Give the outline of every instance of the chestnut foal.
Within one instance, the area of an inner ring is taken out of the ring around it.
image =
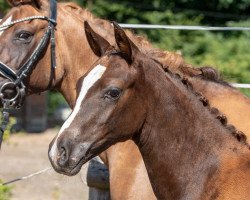
[[[137,144],[142,155],[155,194],[158,199],[203,199],[235,199],[248,200],[250,195],[250,154],[249,147],[246,142],[246,137],[242,134],[235,134],[226,123],[226,120],[218,120],[214,114],[215,108],[209,107],[207,100],[202,98],[200,94],[194,92],[188,80],[170,73],[164,73],[161,64],[142,53],[126,35],[118,25],[114,24],[116,42],[120,51],[115,50],[106,40],[94,32],[86,22],[85,24],[87,37],[92,50],[101,57],[83,79],[75,108],[69,118],[64,124],[59,133],[51,143],[49,150],[49,157],[52,165],[56,171],[68,175],[74,175],[79,172],[83,164],[115,143],[131,139]]]

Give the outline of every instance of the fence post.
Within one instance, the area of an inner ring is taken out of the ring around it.
[[[87,184],[89,187],[89,200],[111,200],[109,186],[109,172],[107,166],[103,164],[99,157],[92,158],[89,162],[86,179],[87,183]]]
[[[31,95],[25,98],[24,107],[22,111],[21,117],[22,123],[22,127],[28,132],[42,132],[46,130],[47,126],[47,92],[44,92],[38,95],[37,94]]]

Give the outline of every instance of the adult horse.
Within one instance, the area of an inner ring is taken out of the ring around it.
[[[111,25],[109,22],[95,18],[90,13],[71,3],[57,3],[57,24],[55,32],[56,56],[56,69],[51,68],[51,58],[50,43],[44,50],[35,64],[34,64],[32,73],[24,80],[28,94],[37,93],[50,89],[55,89],[62,93],[72,109],[75,105],[77,93],[76,85],[79,79],[87,72],[89,68],[98,58],[88,46],[85,34],[83,30],[83,21],[88,20],[102,36],[108,39],[111,43],[115,44]],[[153,199],[154,197],[142,159],[137,148],[131,140],[114,146],[107,150],[102,156],[106,164],[109,164],[110,176],[111,195],[113,199]],[[174,54],[153,49],[149,43],[140,37],[136,37],[129,33],[134,42],[146,52],[173,70],[178,70],[190,76],[196,76],[200,78],[192,78],[198,83],[193,85],[198,87],[205,86],[198,91],[206,93],[207,97],[215,100],[215,103],[228,102],[224,111],[232,122],[236,124],[233,120],[239,121],[249,119],[250,110],[249,101],[243,95],[233,88],[214,82],[209,81],[202,79],[202,74],[208,74],[205,72],[190,68],[180,68],[184,62],[179,55]],[[6,29],[1,31],[0,42],[0,60],[15,71],[25,62],[27,58],[31,55],[42,36],[48,24],[47,20],[41,19],[35,19],[14,24]],[[49,16],[49,2],[45,0],[13,0],[9,2],[13,7],[2,20],[1,24],[6,24],[13,20],[17,20],[32,16]],[[5,96],[12,96],[16,94],[10,90],[5,92]],[[242,108],[238,110],[233,109],[231,105]],[[7,80],[1,78],[1,85]],[[236,126],[246,132],[241,126],[241,124]],[[135,155],[133,159],[130,155],[131,152]]]
[[[187,79],[176,76],[170,72],[165,73],[160,63],[142,53],[119,26],[114,24],[116,42],[120,50],[116,51],[110,44],[92,30],[89,25],[85,23],[89,42],[94,52],[99,52],[101,57],[93,66],[83,79],[80,88],[80,92],[74,110],[50,145],[49,152],[49,158],[55,170],[66,175],[74,175],[79,172],[83,164],[115,143],[131,139],[136,143],[140,150],[155,194],[158,199],[183,199],[202,200],[215,199],[222,200],[227,199],[248,200],[250,193],[250,165],[250,151],[245,135],[229,128],[225,120],[217,119],[220,114],[216,109],[209,106],[208,101],[199,94],[195,93]]]

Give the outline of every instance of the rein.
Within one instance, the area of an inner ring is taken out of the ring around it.
[[[22,106],[26,95],[26,88],[24,82],[27,76],[29,76],[31,72],[40,58],[40,57],[47,47],[50,41],[51,45],[51,65],[52,69],[56,68],[55,43],[55,31],[57,11],[57,4],[56,0],[50,0],[50,17],[44,16],[34,16],[28,17],[10,22],[1,26],[0,27],[0,31],[7,29],[13,25],[21,22],[28,21],[36,19],[39,19],[48,21],[48,25],[46,30],[43,36],[35,49],[31,55],[23,65],[18,67],[18,69],[16,72],[7,65],[0,61],[0,75],[9,80],[3,84],[0,88],[0,99],[3,105],[2,118],[2,124],[0,128],[0,148],[2,141],[4,132],[9,121],[9,110],[12,108],[18,109]],[[15,89],[15,96],[11,98],[4,98],[4,91],[9,89]]]

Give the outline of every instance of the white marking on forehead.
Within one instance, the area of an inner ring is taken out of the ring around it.
[[[69,117],[65,122],[61,128],[59,132],[59,134],[64,131],[67,127],[69,127],[71,123],[79,111],[80,109],[81,103],[86,95],[88,91],[94,84],[97,80],[101,78],[106,69],[107,68],[101,65],[97,65],[96,67],[92,69],[84,79],[83,81],[81,90],[76,102],[76,104],[73,111]]]
[[[12,18],[12,16],[10,16],[10,17],[6,19],[2,25],[5,25],[11,22]],[[0,35],[1,36],[5,29],[9,28],[7,27],[2,29],[1,28]],[[2,22],[2,19],[1,20]]]
[[[64,123],[61,128],[53,145],[51,149],[50,153],[51,159],[55,154],[56,156],[57,146],[57,140],[61,133],[67,128],[68,128],[76,116],[80,109],[81,104],[86,95],[88,91],[95,83],[95,82],[101,78],[106,69],[107,68],[101,65],[98,65],[92,69],[84,79],[82,85],[80,93],[77,99],[76,104],[71,114],[67,120]]]

